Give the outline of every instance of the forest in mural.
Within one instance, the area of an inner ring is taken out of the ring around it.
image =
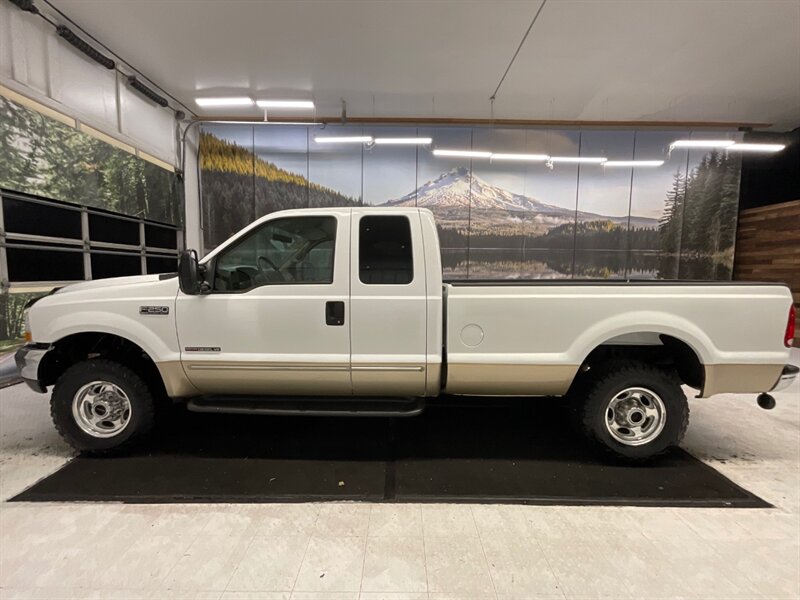
[[[182,194],[176,177],[173,173],[107,143],[0,96],[0,187],[109,210],[129,215],[175,224],[182,223]]]
[[[211,249],[252,220],[278,209],[322,206],[413,206],[429,208],[437,218],[445,278],[606,278],[729,279],[731,275],[739,188],[740,158],[719,152],[669,151],[670,140],[690,136],[691,132],[575,131],[534,132],[455,128],[393,130],[393,135],[429,135],[444,147],[491,148],[492,143],[515,152],[543,151],[608,156],[618,159],[664,158],[664,166],[647,172],[605,169],[598,165],[514,165],[435,157],[428,148],[331,147],[314,142],[314,130],[303,127],[208,126],[202,131],[200,144],[201,186],[206,251]],[[363,129],[342,127],[352,135],[371,133]]]
[[[24,327],[24,309],[26,304],[33,298],[41,295],[41,293],[33,294],[16,294],[2,293],[0,296],[0,353],[16,346],[20,343],[19,340],[22,336]]]
[[[214,225],[205,229],[205,244],[208,249],[213,248],[234,233],[257,218],[274,211],[311,206],[345,206],[358,205],[357,201],[331,189],[309,183],[305,177],[288,172],[254,155],[252,151],[206,132],[201,132],[199,160],[202,174],[203,196],[215,200],[203,203],[204,223]]]
[[[120,213],[178,225],[183,223],[182,186],[173,173],[8,99],[0,95],[0,187],[15,191],[38,195]],[[4,288],[0,295],[0,352],[18,343],[22,333],[24,305],[32,298],[43,293],[8,293]]]
[[[729,279],[732,268],[739,198],[741,158],[713,151],[704,156],[697,167],[687,177],[679,173],[675,174],[672,186],[665,196],[664,212],[659,223],[659,246],[666,257],[681,256],[691,258],[680,265],[678,278],[698,278]]]

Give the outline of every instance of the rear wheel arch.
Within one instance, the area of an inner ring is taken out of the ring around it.
[[[701,357],[702,355],[692,344],[675,336],[654,330],[645,330],[612,337],[594,347],[584,358],[580,365],[576,381],[589,371],[611,362],[632,361],[651,364],[674,371],[682,383],[699,390],[703,389],[705,378],[705,365]]]

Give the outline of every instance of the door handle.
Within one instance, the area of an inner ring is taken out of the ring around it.
[[[340,326],[344,325],[345,319],[345,305],[344,301],[327,301],[325,310],[326,324],[329,326]]]

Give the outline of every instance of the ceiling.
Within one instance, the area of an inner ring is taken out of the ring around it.
[[[344,98],[349,117],[384,117],[567,120],[719,121],[770,123],[779,131],[800,126],[800,0],[548,0],[498,91],[493,108],[489,100],[540,5],[540,0],[383,1],[333,0],[282,1],[50,0],[53,6],[200,116],[259,116],[258,109],[200,108],[193,101],[198,96],[251,95],[257,97],[314,98],[318,116],[338,116]]]

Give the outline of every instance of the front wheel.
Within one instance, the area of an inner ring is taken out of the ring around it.
[[[587,437],[618,457],[633,460],[646,460],[658,455],[679,444],[688,426],[689,409],[687,399],[672,372],[642,363],[629,362],[616,364],[603,372],[586,387],[586,397],[577,399],[581,404],[579,412],[581,428]]]
[[[51,399],[51,415],[56,428],[65,441],[78,451],[101,454],[125,449],[151,432],[154,422],[154,403],[150,389],[139,375],[124,365],[105,359],[93,359],[74,364],[65,371],[56,382]]]

